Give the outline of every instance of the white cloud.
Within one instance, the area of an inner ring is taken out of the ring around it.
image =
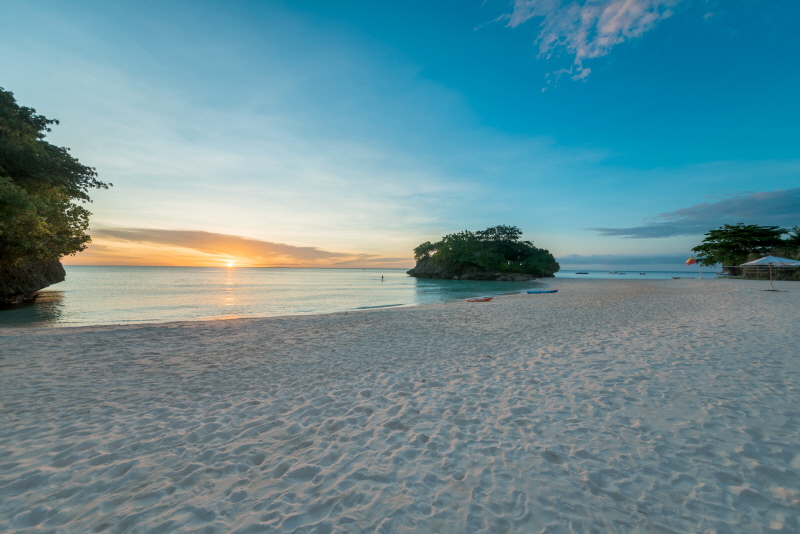
[[[354,43],[329,29],[327,37],[301,23],[284,22],[239,42],[244,52],[234,57],[207,53],[225,45],[225,28],[205,37],[204,48],[187,50],[188,63],[202,64],[203,68],[184,73],[187,58],[173,56],[171,47],[153,45],[159,52],[154,62],[115,41],[111,46],[90,33],[87,46],[71,31],[56,27],[41,44],[28,37],[0,39],[0,71],[11,73],[3,85],[14,91],[21,105],[32,105],[45,115],[62,121],[48,138],[52,143],[70,147],[82,163],[96,167],[102,179],[114,183],[114,189],[94,193],[92,224],[98,226],[182,228],[236,235],[303,246],[320,244],[331,250],[381,249],[396,255],[409,250],[432,223],[457,211],[456,205],[481,196],[483,188],[475,179],[450,170],[464,144],[450,132],[451,124],[469,120],[469,111],[455,92],[419,77],[416,66]],[[179,42],[196,42],[198,29],[172,23]],[[64,42],[57,50],[52,41]]]
[[[662,20],[672,15],[672,8],[684,0],[515,0],[513,12],[508,16],[508,26],[514,28],[534,18],[543,18],[538,39],[540,55],[547,58],[562,47],[575,57],[571,69],[557,72],[556,76],[566,73],[572,74],[573,79],[585,79],[591,71],[583,66],[583,61],[607,55],[614,46],[641,36]]]

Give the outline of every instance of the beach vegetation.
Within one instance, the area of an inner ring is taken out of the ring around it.
[[[418,261],[421,259],[431,257],[436,251],[436,246],[429,241],[425,241],[413,250],[415,260]]]
[[[701,245],[695,247],[691,250],[699,255],[695,258],[699,264],[705,266],[713,266],[717,264],[728,266],[737,266],[749,260],[753,255],[760,257],[772,254],[774,249],[784,247],[789,243],[781,237],[787,233],[786,229],[776,226],[745,225],[743,222],[733,225],[726,224],[719,228],[708,232]]]
[[[437,243],[425,242],[414,249],[415,260],[419,261],[426,259],[445,271],[459,274],[468,272],[487,271],[528,274],[536,276],[550,276],[559,270],[559,265],[549,251],[535,247],[533,242],[521,239],[522,231],[516,226],[501,225],[474,232],[468,230],[446,235]]]
[[[68,148],[54,146],[45,140],[45,136],[58,121],[37,114],[35,109],[18,105],[12,92],[0,89],[0,265],[18,265],[31,262],[51,261],[82,251],[91,240],[87,232],[90,213],[83,204],[91,201],[88,191],[95,188],[107,188],[111,185],[98,180],[95,169],[82,164],[70,154]]]
[[[786,246],[789,248],[800,249],[800,226],[795,226],[789,231],[789,235],[786,240]]]
[[[772,255],[800,261],[800,226],[794,226],[788,233],[788,235],[781,246],[773,249]],[[800,269],[794,269],[792,273],[793,279],[800,280]]]

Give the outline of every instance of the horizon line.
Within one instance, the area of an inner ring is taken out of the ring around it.
[[[208,268],[231,269],[273,268],[304,269],[363,269],[406,270],[412,268],[400,267],[336,267],[304,266],[230,266],[223,265],[221,266],[211,265],[153,265],[131,264],[77,264],[69,263],[63,266],[68,267],[82,266],[101,267],[162,267],[166,268],[175,267],[188,268],[186,267],[197,268]]]

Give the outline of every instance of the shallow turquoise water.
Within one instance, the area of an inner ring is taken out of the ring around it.
[[[716,278],[716,270],[711,268],[705,268],[702,271],[698,269],[694,270],[666,271],[641,271],[637,270],[631,271],[611,271],[588,270],[580,271],[588,274],[577,274],[578,271],[569,269],[563,270],[555,274],[556,278],[582,278],[605,279],[635,279],[639,280],[670,279],[673,277],[688,278],[698,278],[701,276],[705,278]]]
[[[0,326],[76,326],[271,316],[326,313],[389,306],[426,304],[483,295],[520,292],[542,284],[535,282],[489,282],[416,279],[408,276],[404,270],[384,269],[313,269],[172,267],[66,266],[67,280],[42,291],[34,303],[0,310]]]

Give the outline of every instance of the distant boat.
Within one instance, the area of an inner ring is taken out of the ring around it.
[[[642,275],[646,275],[646,273],[645,272],[641,272],[638,274]]]
[[[555,293],[559,290],[556,289],[554,290],[528,290],[527,293],[530,294],[536,294],[551,293]]]
[[[679,279],[682,277],[674,277],[673,275],[672,279]]]
[[[617,272],[616,274],[624,275],[628,273],[625,272]]]
[[[616,271],[608,271],[608,274],[617,274]]]
[[[575,274],[581,274],[579,275],[590,274],[587,272],[575,272]]]
[[[468,302],[486,302],[490,301],[494,298],[492,297],[477,297],[473,298],[469,298],[465,300]]]

